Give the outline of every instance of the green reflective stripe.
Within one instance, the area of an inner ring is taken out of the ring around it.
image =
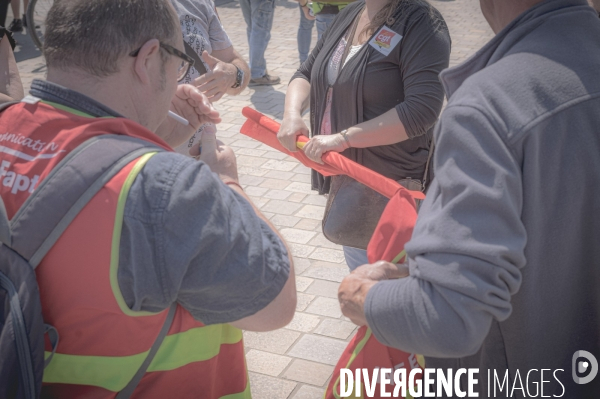
[[[115,357],[71,355],[56,353],[48,367],[44,370],[43,381],[47,383],[58,383],[97,386],[115,392],[122,390],[132,378],[147,355],[147,351],[142,353],[130,356]],[[222,344],[236,344],[242,340],[242,331],[228,324],[219,324],[192,329],[185,332],[167,336],[163,342],[147,371],[169,371],[196,362],[206,361],[218,355]],[[47,358],[51,352],[45,352]],[[230,399],[239,399],[235,395]]]
[[[141,157],[131,171],[124,184],[119,195],[112,240],[110,272],[110,283],[115,298],[119,306],[123,313],[129,316],[147,316],[156,315],[161,312],[134,311],[129,308],[126,303],[120,290],[118,282],[118,270],[120,247],[121,232],[122,228],[124,211],[127,198],[132,185],[135,179],[146,163],[157,152],[152,152]]]
[[[372,333],[369,327],[365,334],[365,336],[358,344],[354,350],[347,364],[344,368],[349,369],[351,365],[354,361],[358,354],[364,347],[370,338]],[[341,399],[338,393],[338,389],[340,381],[340,376],[338,376],[332,390],[333,394],[336,399]],[[362,398],[362,391],[360,397],[358,398]]]
[[[210,359],[218,355],[220,351],[220,345],[225,344],[234,344],[240,342],[242,338],[242,331],[228,324],[217,324],[193,329],[185,332],[166,337],[149,367],[147,371],[166,371],[178,368],[194,362],[203,361]]]
[[[406,255],[406,250],[404,250],[394,258],[391,263],[398,264]]]
[[[134,375],[146,357],[148,351],[136,355],[119,357],[84,356],[55,353],[49,365],[44,369],[43,378],[43,383],[58,383],[97,386],[114,392],[118,392],[124,388]],[[47,358],[51,352],[45,352]]]
[[[50,101],[42,100],[40,102],[44,103],[53,107],[70,113],[79,116],[90,118],[95,118],[95,117],[91,115],[75,109],[61,104]]]

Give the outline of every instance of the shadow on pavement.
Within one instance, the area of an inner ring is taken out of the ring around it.
[[[250,97],[250,100],[256,110],[266,115],[269,115],[275,118],[283,118],[283,110],[285,98],[285,94],[278,91],[272,86],[256,86],[250,88],[254,90]]]
[[[35,45],[28,34],[24,31],[20,33],[14,33],[13,36],[17,42],[17,46],[14,52],[15,58],[17,63],[23,61],[41,56],[41,53]]]

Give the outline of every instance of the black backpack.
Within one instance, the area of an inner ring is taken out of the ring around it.
[[[12,219],[8,221],[4,204],[0,198],[0,398],[38,398],[41,393],[43,370],[50,362],[54,353],[60,345],[58,332],[51,326],[44,324],[35,269],[76,216],[106,183],[127,164],[144,154],[162,150],[145,141],[120,135],[104,135],[90,139],[68,154],[25,202]],[[133,378],[117,397],[126,398],[130,396],[141,379],[168,331],[175,312],[174,304],[147,357]],[[52,346],[52,354],[44,360],[44,336],[47,332]]]

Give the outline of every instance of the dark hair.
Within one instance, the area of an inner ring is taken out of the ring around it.
[[[427,10],[429,14],[435,22],[439,22],[440,18],[433,7],[429,3],[427,0],[388,0],[385,6],[379,11],[368,25],[364,29],[360,34],[369,37],[385,24],[389,26],[393,25],[395,21],[395,16],[396,16],[414,6],[421,7]]]
[[[121,57],[125,56],[151,39],[169,42],[175,38],[180,28],[176,22],[177,18],[168,0],[56,0],[48,13],[43,51],[47,64],[51,68],[68,69],[77,68],[99,77],[104,77],[118,72],[118,62]]]

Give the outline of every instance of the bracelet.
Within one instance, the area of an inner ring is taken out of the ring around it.
[[[340,133],[344,139],[348,146],[348,148],[350,148],[352,147],[347,136],[348,130],[349,129],[345,129],[340,132]]]
[[[238,183],[232,180],[228,180],[230,181],[223,182],[227,185],[234,185],[238,187],[243,191],[244,191],[243,187]]]

